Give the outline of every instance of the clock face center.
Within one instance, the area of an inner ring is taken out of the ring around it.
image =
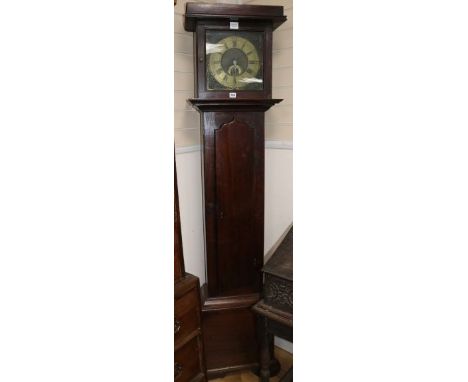
[[[226,73],[232,76],[238,76],[245,72],[248,66],[248,58],[246,54],[240,49],[236,48],[231,48],[224,52],[221,59],[221,65],[225,73]]]

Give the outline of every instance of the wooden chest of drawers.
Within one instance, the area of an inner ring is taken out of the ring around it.
[[[199,279],[192,275],[186,273],[184,277],[175,282],[174,287],[174,348],[175,352],[174,359],[174,373],[175,381],[180,382],[191,382],[206,381],[206,369],[204,359],[204,352],[201,331],[201,317],[200,300]]]

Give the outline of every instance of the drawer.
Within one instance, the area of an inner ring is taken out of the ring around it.
[[[194,332],[200,327],[200,318],[198,288],[194,288],[184,295],[175,301],[175,320],[174,325],[175,341],[182,339]]]
[[[190,341],[175,352],[174,357],[175,381],[180,382],[185,382],[190,381],[197,380],[201,377],[202,371],[200,357],[199,335]]]

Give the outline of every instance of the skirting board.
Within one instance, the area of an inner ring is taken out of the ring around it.
[[[275,336],[274,342],[275,340],[275,346],[276,346],[292,354],[293,354],[293,343],[292,343],[281,338]]]

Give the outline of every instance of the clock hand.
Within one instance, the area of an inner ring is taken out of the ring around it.
[[[234,69],[236,73],[236,74],[240,74],[240,67],[237,65],[237,61],[235,60],[233,60],[233,63]]]
[[[233,60],[233,64],[229,69],[230,74],[234,75],[233,76],[234,88],[236,87],[237,83],[236,75],[238,74],[239,67],[236,60]]]
[[[233,60],[233,65],[230,66],[228,70],[229,74],[234,76],[238,74],[241,74],[241,67],[238,65],[236,60]]]
[[[238,84],[237,83],[236,77],[237,71],[237,65],[236,60],[233,60],[233,64],[234,78],[234,85]]]

